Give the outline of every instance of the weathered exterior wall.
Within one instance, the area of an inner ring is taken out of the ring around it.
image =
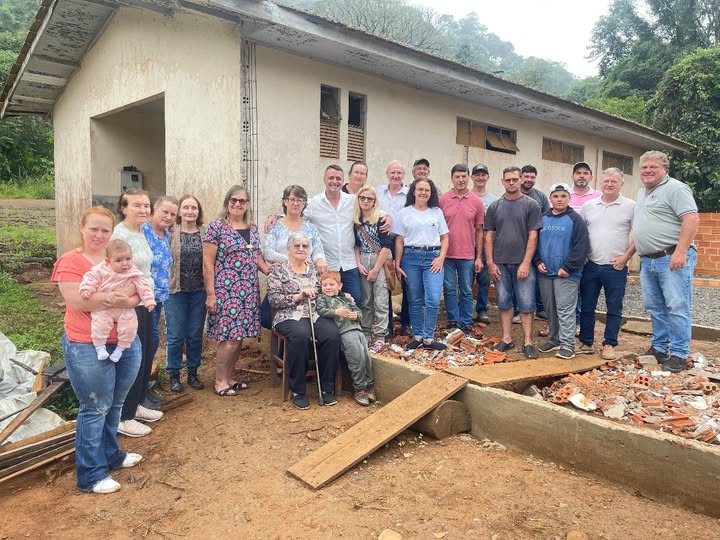
[[[68,84],[54,111],[58,248],[61,253],[70,248],[79,215],[90,206],[92,197],[91,118],[103,116],[154,96],[164,95],[165,104],[164,164],[167,193],[178,194],[188,191],[195,193],[206,204],[209,217],[218,211],[225,188],[240,179],[241,152],[240,104],[241,100],[240,69],[240,34],[235,25],[202,16],[179,14],[171,18],[143,10],[121,8],[83,61],[82,67]]]
[[[409,167],[416,158],[425,157],[431,161],[432,176],[443,191],[450,187],[449,170],[456,163],[466,161],[464,146],[456,145],[456,118],[460,116],[516,130],[520,152],[514,155],[470,147],[468,158],[470,165],[482,162],[489,166],[491,173],[490,191],[499,193],[502,168],[509,165],[535,164],[539,171],[538,186],[546,188],[555,181],[570,181],[571,165],[542,160],[542,136],[585,145],[585,158],[593,168],[597,180],[604,150],[634,157],[634,175],[626,177],[624,193],[634,198],[639,187],[638,159],[644,150],[597,137],[539,123],[503,112],[448,98],[257,45],[256,49],[257,67],[261,215],[268,206],[276,212],[281,188],[289,183],[300,183],[312,194],[320,190],[323,169],[331,162],[338,161],[347,170],[351,161],[346,160],[347,141],[348,91],[367,95],[367,160],[369,167],[369,183],[377,185],[385,182],[384,170],[389,160],[400,159]],[[341,115],[340,160],[319,158],[319,108],[321,83],[341,89]]]

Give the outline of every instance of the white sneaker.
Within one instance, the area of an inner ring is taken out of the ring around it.
[[[120,422],[118,428],[118,433],[131,437],[142,437],[148,435],[152,432],[151,428],[133,419]]]
[[[99,481],[93,486],[92,491],[93,493],[102,494],[106,494],[113,493],[121,489],[121,485],[116,481],[109,476]]]
[[[136,453],[128,452],[125,457],[120,467],[123,468],[130,468],[135,466],[140,463],[143,459],[142,455]]]
[[[105,346],[101,344],[101,346],[96,347],[96,351],[98,359],[99,360],[106,360],[110,356]]]
[[[139,404],[136,411],[135,420],[147,422],[155,422],[159,420],[164,416],[164,412],[149,409]]]

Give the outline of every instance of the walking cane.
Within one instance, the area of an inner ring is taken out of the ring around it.
[[[322,394],[322,390],[320,376],[320,361],[317,350],[314,327],[313,318],[313,311],[311,299],[307,297],[309,314],[311,334],[312,341],[316,364],[316,375],[318,390],[318,401],[319,405],[323,406],[324,402]]]

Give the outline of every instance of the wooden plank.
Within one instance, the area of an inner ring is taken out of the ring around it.
[[[45,388],[33,401],[30,406],[26,408],[9,424],[5,428],[0,434],[0,444],[10,437],[14,431],[20,427],[36,410],[40,408],[61,388],[66,384],[66,381],[59,381]]]
[[[0,468],[6,466],[6,462],[8,459],[12,459],[18,456],[26,455],[33,452],[53,446],[60,442],[68,442],[74,440],[75,434],[74,429],[73,431],[60,434],[38,442],[6,451],[0,453]]]
[[[49,453],[46,458],[43,454],[43,456],[39,456],[33,459],[31,463],[27,463],[24,467],[16,469],[13,473],[0,477],[0,483],[7,481],[15,477],[40,467],[51,462],[59,459],[74,452],[74,443],[62,450],[59,450],[54,453]]]
[[[560,376],[572,373],[587,371],[600,366],[608,362],[595,355],[583,355],[570,360],[547,358],[479,366],[460,368],[448,368],[443,371],[468,379],[472,382],[484,386],[493,386],[510,382],[526,381],[543,378]]]
[[[194,398],[190,393],[184,393],[174,397],[162,400],[160,406],[160,411],[166,412],[179,406],[192,402]]]
[[[37,443],[49,440],[54,437],[71,431],[74,432],[76,428],[76,422],[74,421],[59,426],[48,431],[27,438],[16,442],[0,446],[0,457],[1,457],[10,451]]]
[[[435,408],[439,404],[462,388],[468,383],[465,379],[441,373],[436,373],[417,384],[372,415],[366,418],[289,468],[289,473],[316,489],[328,483],[359,462]]]
[[[4,457],[0,460],[0,476],[2,476],[5,470],[17,464],[22,463],[39,456],[44,455],[46,456],[55,451],[60,449],[64,450],[68,448],[70,444],[74,445],[74,436],[64,439],[50,444],[46,444],[42,447],[35,448],[31,447],[16,451],[16,455]]]

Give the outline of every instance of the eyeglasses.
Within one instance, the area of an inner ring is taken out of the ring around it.
[[[371,202],[375,201],[375,198],[373,197],[362,196],[358,196],[358,199],[363,202]]]
[[[304,204],[305,200],[304,199],[294,198],[284,198],[283,201],[287,204]]]
[[[309,248],[309,244],[305,243],[301,244],[293,244],[293,247],[296,249],[307,249]]]
[[[242,199],[231,197],[228,200],[229,204],[245,204],[249,202],[248,199]]]

